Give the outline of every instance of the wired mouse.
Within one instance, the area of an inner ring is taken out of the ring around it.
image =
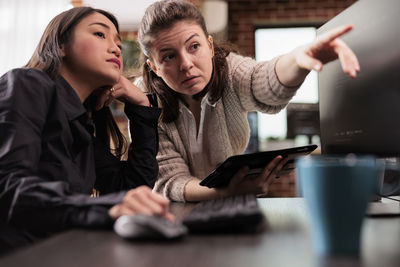
[[[131,215],[133,216],[125,215],[120,217],[115,221],[114,226],[114,231],[120,236],[127,239],[147,240],[162,239],[166,240],[171,239],[176,239],[182,237],[187,234],[188,230],[182,223],[170,221],[163,217],[157,216],[144,215],[140,214],[141,215]]]

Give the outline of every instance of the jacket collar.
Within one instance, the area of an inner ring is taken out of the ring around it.
[[[81,101],[75,91],[65,79],[60,75],[58,75],[55,80],[55,82],[57,87],[57,91],[59,94],[61,98],[61,104],[66,113],[67,116],[70,121],[74,120],[86,113],[87,113],[87,111],[83,105]]]

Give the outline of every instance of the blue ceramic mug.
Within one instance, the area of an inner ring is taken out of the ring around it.
[[[360,250],[360,241],[362,225],[368,203],[372,196],[377,193],[379,176],[382,172],[382,166],[374,157],[370,156],[357,157],[353,155],[347,156],[310,156],[302,157],[296,160],[296,177],[299,194],[304,197],[309,214],[312,228],[311,231],[314,249],[319,254],[358,254]]]

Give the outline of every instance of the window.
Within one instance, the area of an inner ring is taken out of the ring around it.
[[[316,37],[316,27],[312,26],[313,27],[293,27],[271,28],[264,28],[256,29],[255,34],[255,59],[258,61],[265,61],[288,52],[301,45],[311,42]],[[266,114],[258,113],[258,137],[261,147],[269,138],[283,140],[286,136],[286,108],[277,114]],[[305,81],[291,102],[302,103],[318,103],[318,89],[317,74],[312,71],[307,77]]]
[[[72,7],[69,0],[61,0],[57,1],[51,0],[14,0],[12,1],[0,0],[0,59],[0,76],[9,70],[13,68],[21,67],[27,63],[34,51],[46,26],[53,17],[65,10]]]

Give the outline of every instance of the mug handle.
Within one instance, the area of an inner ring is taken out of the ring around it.
[[[378,195],[381,197],[388,197],[400,193],[400,158],[388,158],[384,159],[380,159],[378,164],[382,169],[382,181],[380,184],[378,191]],[[397,180],[392,188],[388,188],[390,189],[384,191],[383,189],[385,174],[388,171],[390,171],[397,174],[396,176]]]

